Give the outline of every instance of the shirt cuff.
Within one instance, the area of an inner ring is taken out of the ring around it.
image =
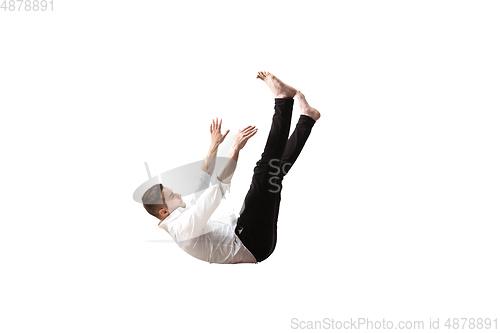
[[[226,191],[230,193],[231,182],[227,183],[223,183],[219,180],[217,175],[215,175],[215,183],[219,185],[222,189],[224,194]]]
[[[199,178],[203,180],[205,183],[209,185],[210,183],[211,176],[209,174],[202,170],[199,170],[197,176],[196,174],[195,178]]]

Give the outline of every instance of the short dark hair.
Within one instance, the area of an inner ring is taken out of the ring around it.
[[[162,197],[162,191],[163,187],[162,184],[156,184],[147,190],[142,197],[143,205],[147,212],[161,220],[161,216],[159,214],[159,210],[165,207]]]

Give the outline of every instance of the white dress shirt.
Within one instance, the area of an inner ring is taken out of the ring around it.
[[[194,193],[183,197],[186,207],[180,207],[176,209],[165,219],[160,223],[159,227],[167,231],[178,245],[186,252],[195,258],[212,263],[228,264],[243,263],[258,263],[252,254],[243,244],[234,231],[237,221],[236,215],[226,212],[229,217],[229,223],[212,219],[212,215],[218,207],[226,191],[230,192],[230,183],[222,183],[215,175],[215,183],[210,185],[211,175],[199,169],[199,173],[195,177],[196,182]]]

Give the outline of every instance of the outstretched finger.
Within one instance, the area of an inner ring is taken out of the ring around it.
[[[256,126],[249,126],[247,127],[242,131],[247,132],[252,131],[255,127]]]
[[[250,132],[245,135],[245,138],[249,138],[253,136],[257,133],[258,129],[254,129],[254,130]]]
[[[255,126],[251,128],[246,131],[246,134],[251,134],[252,132],[257,130],[255,127]]]

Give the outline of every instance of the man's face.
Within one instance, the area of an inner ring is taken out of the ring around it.
[[[165,202],[167,205],[169,212],[171,213],[176,209],[179,207],[185,208],[186,206],[180,194],[174,193],[170,188],[164,187],[163,188],[163,192],[162,190],[164,196]]]

